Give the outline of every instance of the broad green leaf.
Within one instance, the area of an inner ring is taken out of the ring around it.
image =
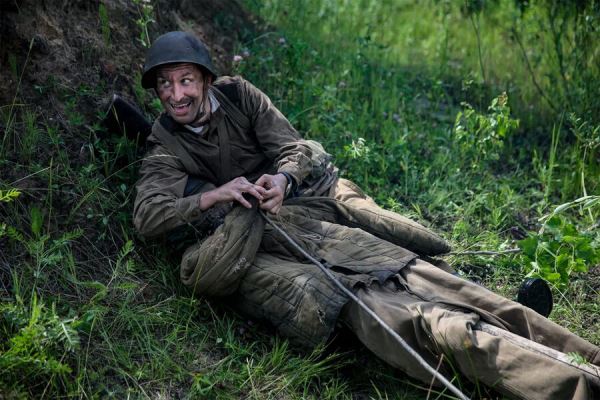
[[[546,274],[543,274],[542,277],[548,281],[552,283],[556,283],[560,282],[561,278],[561,275],[558,273],[550,273]]]
[[[30,218],[31,230],[34,234],[35,236],[39,237],[41,232],[42,222],[42,215],[40,210],[36,207],[32,207],[30,210]]]
[[[568,275],[568,273],[572,259],[569,255],[565,254],[559,254],[556,258],[555,263],[555,267],[556,271],[560,273],[562,275]]]
[[[552,241],[539,241],[538,244],[538,250],[537,248],[538,257],[546,257],[548,256],[555,257],[557,252],[558,252],[560,245],[559,241],[554,240]]]
[[[538,238],[535,236],[531,236],[517,242],[517,246],[522,250],[524,255],[525,255],[531,259],[535,259],[535,255],[537,250],[538,244]]]
[[[540,252],[537,257],[537,261],[540,267],[540,269],[544,269],[544,268],[552,270],[554,270],[555,255],[553,253],[547,252]]]
[[[585,273],[588,272],[588,268],[587,266],[582,259],[576,259],[572,266],[573,271]]]
[[[560,240],[555,240],[547,242],[543,242],[543,247],[552,254],[554,255],[558,254],[563,246]]]
[[[560,217],[556,215],[555,215],[548,219],[548,220],[545,225],[548,229],[552,230],[556,230],[560,229],[561,225],[562,225],[562,221]]]
[[[589,242],[585,242],[576,247],[575,253],[577,258],[581,259],[591,264],[596,263],[600,255],[600,249],[595,249],[591,246]]]
[[[579,236],[566,235],[562,237],[562,241],[566,243],[570,244],[576,247],[587,242],[587,238],[580,236]]]
[[[573,236],[578,236],[579,234],[578,230],[577,229],[574,225],[566,222],[561,230],[563,235],[568,236],[566,235]]]

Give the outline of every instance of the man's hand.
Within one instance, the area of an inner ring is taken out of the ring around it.
[[[245,207],[250,208],[253,206],[242,196],[246,193],[249,194],[256,198],[261,202],[266,198],[268,191],[261,185],[251,183],[244,177],[239,177],[217,188],[203,194],[200,198],[200,202],[199,206],[201,210],[205,210],[217,203],[222,202],[237,201]]]
[[[285,192],[288,182],[286,176],[282,174],[278,174],[274,175],[264,174],[256,181],[256,185],[260,186],[266,190],[264,197],[260,202],[260,208],[272,214],[277,214],[281,207],[285,196]]]

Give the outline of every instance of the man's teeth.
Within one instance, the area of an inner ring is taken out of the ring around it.
[[[187,103],[178,105],[174,104],[171,104],[172,107],[176,109],[179,109],[187,107],[192,103],[190,102]]]

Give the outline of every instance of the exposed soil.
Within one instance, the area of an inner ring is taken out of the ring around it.
[[[0,0],[0,105],[11,105],[18,89],[17,104],[39,105],[40,110],[49,115],[64,113],[64,96],[58,96],[59,92],[75,90],[82,85],[94,89],[101,84],[107,84],[103,91],[108,96],[113,90],[133,97],[136,75],[142,71],[145,49],[139,39],[141,28],[136,22],[141,16],[141,6],[130,0],[64,0],[60,1],[36,0]],[[221,74],[229,71],[232,53],[237,42],[254,29],[253,17],[246,13],[235,0],[153,0],[155,21],[148,25],[151,40],[169,30],[184,30],[193,32],[205,41],[211,51],[215,63]],[[77,110],[87,116],[96,114],[103,99],[99,98],[87,104],[79,104]],[[101,4],[106,8],[110,33],[109,40],[105,39],[99,11]]]

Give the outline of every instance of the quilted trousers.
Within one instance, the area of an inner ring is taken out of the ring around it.
[[[447,362],[440,365],[440,371],[452,378],[452,370],[458,371],[472,381],[485,384],[510,397],[525,399],[600,399],[600,380],[587,377],[577,369],[548,357],[517,346],[499,337],[472,328],[482,320],[564,353],[575,352],[593,364],[600,365],[600,349],[592,344],[518,303],[506,299],[478,285],[447,273],[424,261],[417,259],[412,262],[397,275],[382,285],[375,284],[357,290],[358,297],[380,316],[433,366],[437,366],[442,355]],[[340,320],[352,330],[365,346],[390,365],[428,384],[432,377],[408,355],[378,323],[354,302],[348,302],[341,311]]]

